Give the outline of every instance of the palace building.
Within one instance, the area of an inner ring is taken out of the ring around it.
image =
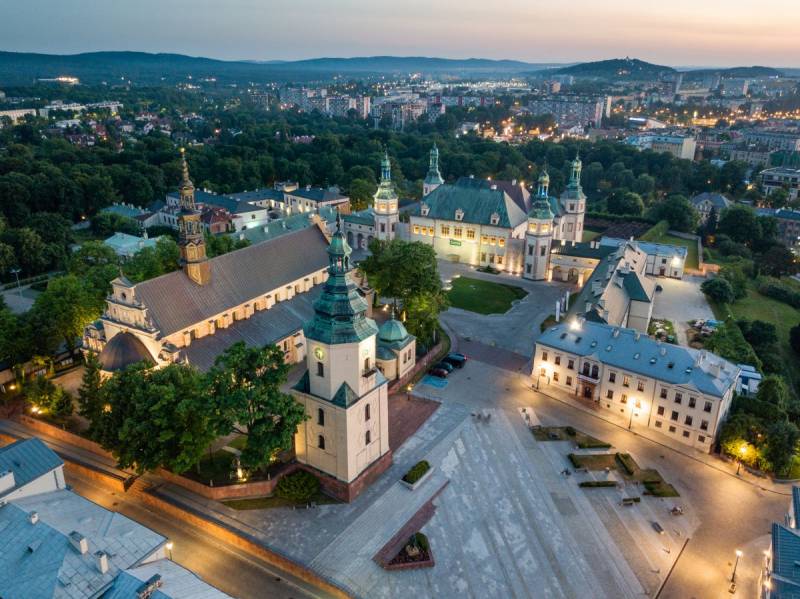
[[[678,442],[708,452],[712,450],[722,423],[727,416],[735,391],[741,368],[712,353],[657,341],[634,329],[618,327],[573,317],[569,321],[548,329],[537,339],[532,361],[532,382],[539,389],[550,388],[576,396],[600,408],[614,412],[627,419],[631,428],[644,427],[664,434]]]
[[[379,362],[378,344],[379,328],[367,314],[368,305],[352,276],[351,251],[341,227],[341,221],[337,219],[337,227],[327,251],[329,260],[328,277],[319,298],[314,302],[314,316],[304,327],[305,338],[310,346],[306,356],[307,370],[291,391],[310,418],[300,425],[295,437],[295,450],[298,461],[335,479],[341,483],[337,496],[351,500],[372,477],[376,476],[391,464],[388,427],[388,380],[377,366]],[[409,337],[400,324],[391,319],[384,333],[384,343]],[[412,350],[413,342],[398,347],[401,353]]]
[[[302,325],[314,315],[313,304],[328,276],[328,234],[322,222],[254,245],[213,258],[207,257],[200,215],[194,200],[194,188],[183,158],[183,177],[180,186],[179,240],[181,269],[140,283],[133,283],[123,276],[114,279],[103,317],[85,329],[83,349],[97,353],[104,371],[111,374],[141,360],[147,360],[158,366],[178,361],[189,362],[202,370],[209,369],[216,357],[235,342],[242,341],[251,346],[277,345],[282,348],[288,362],[295,363],[305,359],[306,345]],[[366,287],[360,293],[372,294]]]

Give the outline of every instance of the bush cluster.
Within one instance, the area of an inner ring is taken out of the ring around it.
[[[310,473],[304,470],[299,470],[282,478],[278,483],[276,489],[276,495],[287,500],[299,503],[307,502],[319,492],[320,484],[318,479]]]
[[[430,463],[423,459],[410,469],[404,476],[402,480],[409,484],[414,484],[421,479],[430,468]]]

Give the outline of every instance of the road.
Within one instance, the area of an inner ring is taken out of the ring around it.
[[[272,566],[254,558],[243,551],[225,543],[182,521],[177,521],[154,512],[122,494],[113,492],[96,485],[85,479],[67,473],[67,481],[77,493],[106,508],[120,513],[152,529],[174,542],[173,555],[174,561],[198,574],[202,579],[234,597],[245,599],[298,599],[327,597],[324,593],[295,578],[287,579],[288,575]]]

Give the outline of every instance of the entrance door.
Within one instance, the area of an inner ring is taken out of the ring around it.
[[[664,267],[660,267],[659,272],[660,276],[664,276],[665,274],[665,269]]]

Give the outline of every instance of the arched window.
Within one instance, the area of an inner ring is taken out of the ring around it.
[[[598,378],[598,374],[599,372],[598,367],[597,365],[593,365],[592,368],[592,375],[591,373],[592,378]]]
[[[371,443],[371,431],[367,430],[365,434],[365,444],[368,445]]]
[[[324,426],[325,424],[325,413],[323,409],[322,408],[318,408],[318,416],[317,421],[319,426]]]
[[[366,373],[370,371],[370,358],[368,357],[366,357],[364,361],[364,372]]]
[[[323,435],[319,435],[318,438],[318,448],[324,450],[325,448],[325,439]]]
[[[365,421],[369,421],[371,417],[370,410],[370,404],[366,404],[364,413],[365,415]]]

